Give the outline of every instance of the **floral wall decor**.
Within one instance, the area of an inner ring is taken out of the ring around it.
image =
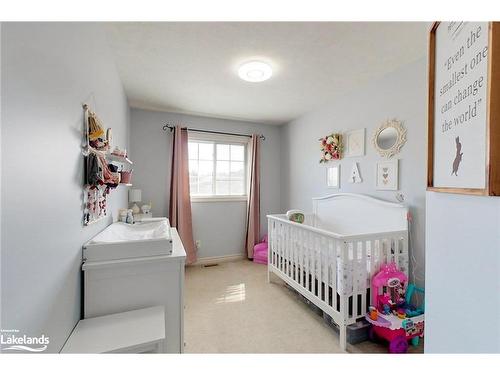
[[[319,139],[320,143],[321,152],[321,156],[320,163],[325,163],[331,160],[338,160],[342,158],[343,145],[342,142],[342,135],[338,133],[333,133],[331,134]]]

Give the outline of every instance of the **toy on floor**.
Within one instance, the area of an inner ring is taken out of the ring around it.
[[[385,339],[389,342],[389,353],[406,353],[409,339],[415,347],[419,344],[419,338],[424,336],[424,303],[420,307],[416,307],[410,303],[415,292],[424,293],[424,289],[419,288],[412,284],[405,288],[408,279],[406,275],[398,270],[394,263],[381,265],[381,271],[372,278],[372,301],[374,304],[366,315],[366,320],[372,324],[370,332],[371,339],[378,337]],[[373,313],[375,308],[378,312],[377,314]]]
[[[255,245],[254,248],[253,258],[253,262],[261,264],[268,264],[268,242],[267,244],[268,239],[267,235],[266,235],[262,238],[261,243]]]

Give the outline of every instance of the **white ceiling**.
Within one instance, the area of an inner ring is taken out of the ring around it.
[[[366,22],[288,23],[273,22],[263,23],[180,23],[164,22],[160,23],[112,23],[107,26],[110,42],[129,102],[132,107],[161,110],[259,122],[270,124],[282,124],[318,107],[364,83],[394,70],[425,55],[426,50],[428,23],[370,23]],[[274,76],[264,83],[251,83],[240,80],[237,75],[237,69],[241,63],[250,59],[260,59],[273,65]]]

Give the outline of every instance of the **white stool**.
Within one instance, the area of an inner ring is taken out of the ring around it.
[[[165,327],[165,312],[164,305],[148,308],[80,320],[62,349],[60,353],[164,353],[166,348]]]

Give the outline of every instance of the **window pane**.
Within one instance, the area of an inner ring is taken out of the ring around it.
[[[198,175],[198,161],[196,160],[189,160],[188,165],[189,163],[189,175],[194,177]]]
[[[228,180],[230,175],[229,176],[230,168],[230,162],[228,161],[217,161],[216,171],[217,175],[217,180]]]
[[[231,145],[231,160],[242,161],[244,161],[244,151],[245,147],[242,145]]]
[[[212,177],[213,171],[213,162],[209,161],[204,161],[200,160],[199,162],[198,173],[201,176],[208,176]]]
[[[239,179],[243,180],[244,176],[244,162],[236,162],[232,161],[231,164],[230,170],[231,174],[231,179]]]
[[[231,191],[231,195],[243,195],[245,194],[245,190],[244,183],[241,179],[241,181],[231,181],[230,189]]]
[[[198,143],[193,142],[189,142],[188,145],[188,151],[189,159],[198,159]]]
[[[230,193],[230,182],[226,180],[221,180],[223,181],[216,181],[216,194],[219,195],[229,195]]]
[[[229,152],[229,145],[217,144],[217,160],[227,160],[231,159],[229,157],[230,150]]]
[[[207,195],[211,195],[213,192],[212,186],[213,182],[213,162],[209,161],[201,161],[200,159],[199,164],[198,172],[199,176],[199,194]],[[200,149],[201,152],[201,146]]]
[[[199,143],[199,159],[202,160],[213,160],[213,151],[214,147],[213,143]]]
[[[213,181],[212,176],[204,176],[199,178],[199,184],[198,193],[201,195],[212,195],[213,193],[212,189]]]
[[[190,177],[189,182],[190,180],[190,194],[195,195],[199,194],[198,193],[197,177]]]

